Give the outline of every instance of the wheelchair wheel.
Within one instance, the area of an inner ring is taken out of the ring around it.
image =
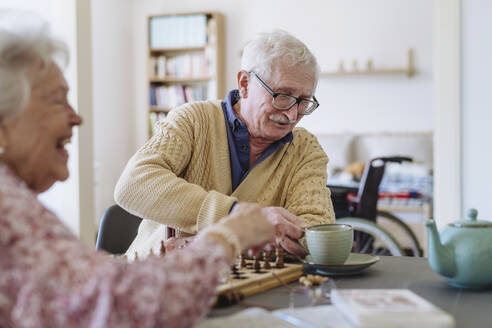
[[[419,257],[423,256],[423,252],[420,244],[415,234],[409,226],[398,217],[389,212],[383,211],[378,211],[377,214],[378,218],[377,219],[379,224],[383,225],[383,222],[379,222],[380,217],[381,218],[393,224],[398,229],[404,232],[405,238],[409,243],[410,251],[411,249],[412,254],[406,254],[412,256]],[[405,242],[399,239],[401,244]]]
[[[346,218],[341,218],[336,221],[338,223],[348,224],[352,226],[354,230],[354,241],[353,252],[360,253],[364,253],[378,255],[382,255],[401,256],[406,255],[399,244],[389,232],[383,228],[380,227],[375,223],[365,219],[352,217],[344,217]]]

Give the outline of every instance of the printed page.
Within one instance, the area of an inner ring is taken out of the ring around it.
[[[288,322],[296,323],[298,327],[307,328],[315,327],[318,328],[350,328],[352,327],[339,311],[332,305],[324,305],[322,306],[318,306],[290,309],[283,309],[274,311],[273,315],[283,318]],[[297,318],[301,321],[296,321]]]
[[[232,315],[223,317],[206,319],[194,327],[199,328],[249,328],[253,327],[258,328],[294,328],[299,326],[292,325],[285,321],[275,316],[270,312],[260,308],[250,308]]]

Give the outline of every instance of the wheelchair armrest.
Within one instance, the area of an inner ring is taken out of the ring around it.
[[[382,157],[374,158],[371,162],[378,160],[380,160],[386,163],[389,162],[401,163],[404,162],[411,162],[414,160],[410,157],[402,156],[392,156],[388,157]]]

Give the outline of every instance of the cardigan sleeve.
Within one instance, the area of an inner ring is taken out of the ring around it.
[[[296,137],[298,145],[297,150],[297,158],[301,159],[297,164],[289,187],[289,191],[284,208],[296,215],[310,226],[318,224],[331,223],[335,223],[335,217],[330,195],[330,190],[326,187],[328,158],[318,142],[315,136],[302,129]]]
[[[129,161],[116,186],[114,196],[117,203],[132,214],[159,222],[189,233],[195,233],[200,229],[217,221],[228,214],[233,204],[237,199],[213,190],[207,191],[199,185],[187,182],[182,177],[188,166],[195,147],[197,147],[195,137],[196,131],[206,130],[204,116],[197,116],[190,104],[170,112],[169,116],[165,121],[157,123],[157,132]],[[200,163],[204,169],[209,163]]]
[[[75,238],[52,213],[43,207],[29,191],[10,186],[10,188],[0,188],[0,307],[0,327],[192,327],[209,309],[213,301],[220,271],[227,272],[228,262],[224,249],[205,238],[199,238],[186,248],[170,252],[161,258],[153,257],[140,261],[129,263],[119,258],[113,258],[105,252],[96,252]]]

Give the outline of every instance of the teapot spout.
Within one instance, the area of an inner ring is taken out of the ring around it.
[[[454,250],[451,245],[444,245],[441,243],[439,234],[434,220],[429,220],[424,223],[428,232],[429,244],[428,249],[429,263],[432,269],[439,274],[446,277],[451,278],[455,276],[456,272],[456,266],[455,261]]]

